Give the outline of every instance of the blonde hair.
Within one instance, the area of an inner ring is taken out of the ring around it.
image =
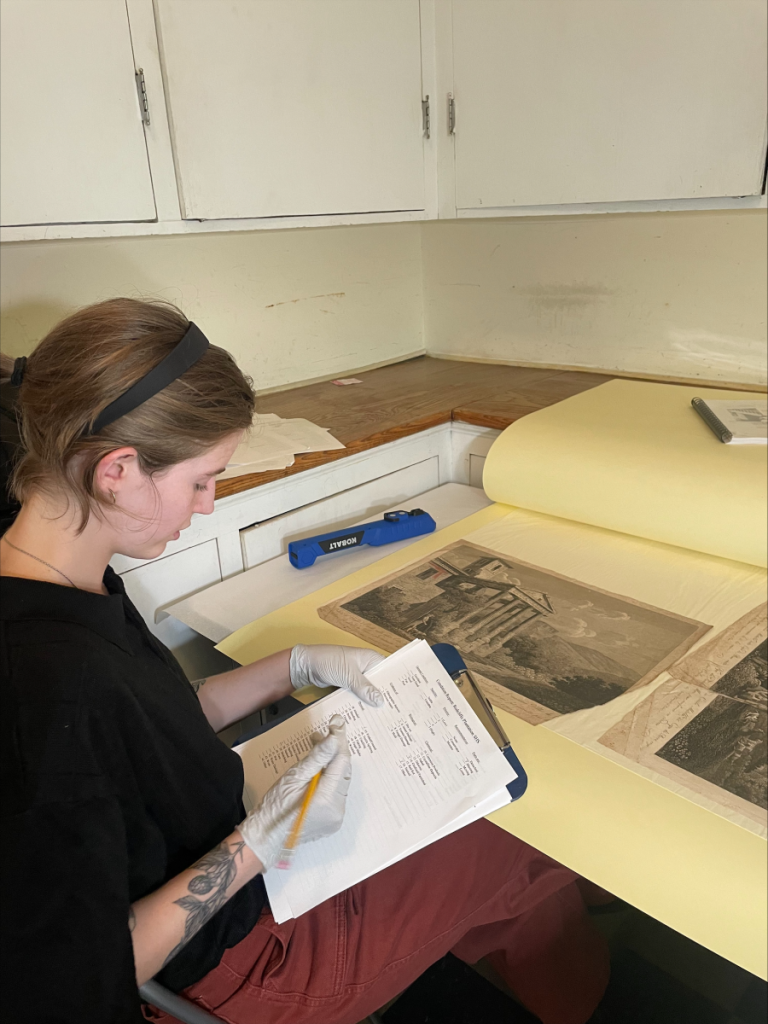
[[[126,446],[136,448],[141,469],[147,476],[204,453],[229,435],[250,426],[256,402],[251,383],[224,349],[211,345],[194,365],[152,398],[91,436],[86,433],[102,410],[162,361],[185,335],[190,321],[171,303],[115,298],[79,310],[55,326],[28,357],[18,402],[23,453],[14,470],[10,487],[22,503],[36,492],[65,495],[79,506],[81,532],[92,513],[110,502],[94,488],[94,474],[99,461],[111,451]]]

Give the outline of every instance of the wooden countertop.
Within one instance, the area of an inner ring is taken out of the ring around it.
[[[351,455],[453,420],[501,430],[524,415],[614,379],[615,375],[583,371],[567,371],[543,367],[519,367],[448,360],[424,356],[354,375],[363,383],[340,387],[328,381],[266,395],[256,400],[259,413],[274,413],[284,418],[303,417],[327,429],[347,447],[342,450],[296,455],[294,465],[284,469],[232,478],[216,483],[216,498],[225,497]],[[699,383],[700,388],[721,387],[765,392],[758,385]]]
[[[518,418],[612,379],[611,375],[595,373],[453,361],[423,356],[356,375],[363,383],[341,387],[327,381],[263,396],[256,401],[259,413],[274,413],[284,418],[304,417],[327,429],[347,447],[343,450],[298,454],[293,465],[285,469],[236,477],[216,483],[216,498],[224,497],[360,452],[452,420],[456,420],[502,430]]]

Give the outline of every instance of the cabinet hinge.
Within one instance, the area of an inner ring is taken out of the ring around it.
[[[143,69],[141,67],[135,71],[135,77],[138,95],[141,117],[144,124],[149,126],[150,122],[150,116],[146,85]]]
[[[449,134],[454,134],[456,122],[455,115],[455,101],[452,93],[448,93],[448,130]]]
[[[430,109],[429,94],[422,101],[423,136],[428,139],[430,138]]]

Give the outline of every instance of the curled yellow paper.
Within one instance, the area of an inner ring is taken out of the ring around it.
[[[690,405],[692,397],[745,400],[747,393],[627,380],[615,380],[519,419],[496,440],[486,461],[483,482],[487,494],[495,501],[763,567],[768,564],[766,499],[768,447],[727,445],[720,442]]]

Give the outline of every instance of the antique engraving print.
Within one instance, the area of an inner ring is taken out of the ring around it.
[[[728,411],[735,421],[740,422],[765,424],[768,420],[768,414],[765,409],[755,406],[742,406],[735,408],[729,408]]]
[[[651,680],[685,653],[710,627],[702,623],[601,590],[466,541],[458,541],[424,559],[319,609],[321,618],[390,652],[417,637],[432,643],[445,642],[455,645],[493,703],[534,724],[603,703]]]
[[[709,800],[760,826],[764,835],[768,817],[768,606],[761,604],[668,671],[670,675],[651,695],[603,736],[599,742],[616,753],[661,775],[676,790],[687,789]]]

